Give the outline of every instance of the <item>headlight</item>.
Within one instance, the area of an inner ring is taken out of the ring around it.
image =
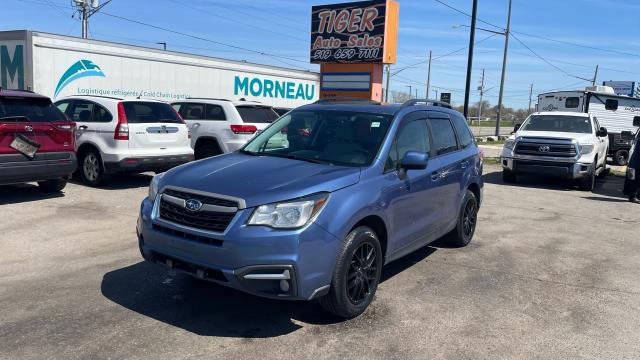
[[[594,145],[592,144],[579,144],[580,152],[582,155],[590,154],[594,149]]]
[[[275,228],[288,229],[298,228],[306,225],[325,205],[329,195],[328,193],[321,193],[301,199],[278,203],[259,206],[254,211],[247,224],[250,225],[262,225]]]
[[[505,141],[504,148],[511,150],[514,148],[515,143],[515,139],[508,139]]]
[[[153,177],[149,186],[148,197],[151,202],[154,202],[156,198],[158,192],[159,182],[162,177],[163,177],[165,173],[161,173],[159,174],[158,174]]]

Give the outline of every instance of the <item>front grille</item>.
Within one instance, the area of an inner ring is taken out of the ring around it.
[[[153,224],[153,229],[160,232],[171,235],[184,238],[184,239],[192,241],[220,247],[224,244],[222,240],[215,239],[208,237],[193,234],[173,229],[155,224]]]
[[[193,194],[172,189],[165,189],[161,196],[159,212],[160,218],[164,220],[194,228],[217,232],[224,232],[236,214],[239,204],[235,201],[197,194]],[[183,200],[195,199],[200,201],[203,205],[202,209],[198,211],[189,211],[184,206],[180,206],[176,201],[169,201],[163,197],[166,195]],[[206,209],[208,205],[219,207],[229,208],[231,212],[223,212]]]
[[[577,154],[575,145],[571,143],[558,143],[536,142],[532,142],[524,140],[517,143],[514,151],[516,154],[542,156],[565,157],[573,157]]]

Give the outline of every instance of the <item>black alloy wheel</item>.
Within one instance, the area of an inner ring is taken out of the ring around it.
[[[369,243],[364,242],[353,251],[349,269],[347,275],[347,293],[350,301],[354,304],[360,304],[372,294],[372,290],[377,286],[377,273],[376,260],[378,255],[375,248]]]

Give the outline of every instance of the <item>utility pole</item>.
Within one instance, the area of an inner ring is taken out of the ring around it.
[[[385,98],[385,102],[387,103],[389,102],[388,98],[389,92],[390,71],[390,64],[387,64],[386,69],[386,79]]]
[[[110,2],[113,0],[108,0],[101,5],[99,4],[99,0],[73,0],[77,11],[81,14],[82,22],[82,38],[86,39],[88,38],[89,24],[89,18],[100,10]]]
[[[483,103],[484,85],[485,74],[485,70],[483,67],[482,72],[481,84],[479,88],[480,94],[480,100],[478,108],[478,118],[477,122],[479,127],[482,114]]]
[[[592,84],[592,86],[596,86],[597,77],[598,75],[598,71],[599,65],[596,65],[595,72]]]
[[[501,82],[499,94],[497,116],[496,125],[495,136],[500,136],[500,124],[502,112],[503,97],[504,91],[504,85],[505,79],[507,58],[508,52],[508,46],[510,34],[510,24],[512,5],[512,0],[509,0],[509,5],[507,22],[507,26],[505,32],[505,40],[503,60]]]
[[[528,104],[528,115],[531,114],[531,108],[532,98],[533,84],[531,84],[530,87],[529,106]]]
[[[435,94],[435,99],[433,100],[438,100],[438,90],[434,90]]]
[[[430,50],[429,53],[428,70],[427,75],[426,94],[425,99],[427,99],[429,98],[430,88],[431,68],[432,60],[432,50]]]
[[[416,87],[415,92],[415,97],[417,100],[418,96],[418,90]]]
[[[472,11],[471,26],[469,42],[468,60],[467,67],[466,83],[464,101],[464,108],[463,113],[465,118],[469,117],[468,116],[470,92],[472,70],[473,60],[473,55],[475,38],[477,11],[478,0],[473,0]]]
[[[407,86],[409,89],[409,97],[411,100],[412,96],[412,87],[411,85],[407,85]]]

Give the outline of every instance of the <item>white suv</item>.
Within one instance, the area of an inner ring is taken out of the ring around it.
[[[195,158],[200,159],[238,150],[255,135],[279,117],[272,107],[258,102],[239,100],[241,101],[233,101],[222,99],[200,98],[190,98],[171,104],[186,122],[192,134],[192,146],[195,151]]]
[[[164,171],[181,164],[193,160],[193,151],[190,146],[190,135],[186,124],[168,103],[145,99],[125,99],[96,96],[70,96],[54,103],[66,116],[77,123],[76,144],[78,163],[78,172],[82,180],[88,185],[97,186],[105,180],[105,175],[122,172]]]

